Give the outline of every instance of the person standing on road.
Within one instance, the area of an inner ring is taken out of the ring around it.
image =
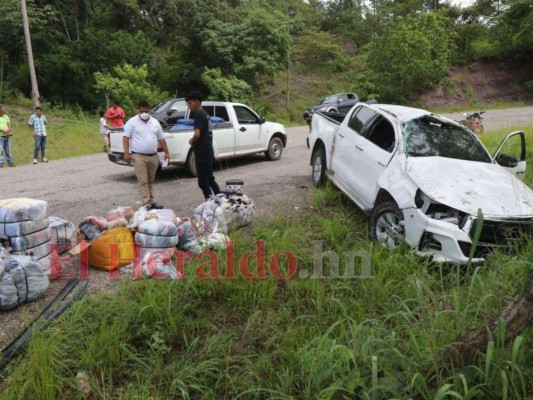
[[[212,192],[216,195],[220,193],[220,189],[213,175],[214,160],[213,137],[209,116],[206,111],[202,108],[202,94],[198,91],[192,91],[186,96],[185,100],[189,109],[191,110],[194,123],[194,136],[188,141],[192,147],[194,152],[198,181],[198,185],[203,193],[205,200],[209,199]]]
[[[119,101],[115,99],[113,106],[108,109],[106,116],[106,118],[110,120],[111,122],[111,127],[114,128],[120,128],[124,126],[124,120],[126,117],[126,115],[124,111],[119,105]]]
[[[35,140],[34,157],[33,164],[37,164],[38,161],[39,151],[41,155],[41,161],[47,163],[48,161],[46,157],[47,128],[46,130],[47,121],[46,117],[42,112],[42,107],[38,106],[39,107],[35,107],[35,113],[30,117],[28,122],[29,128]]]
[[[153,185],[159,164],[159,158],[157,153],[158,145],[163,149],[165,159],[169,160],[169,153],[167,144],[159,121],[149,115],[150,107],[148,101],[141,101],[138,106],[139,114],[129,119],[125,125],[123,135],[124,161],[133,163],[134,168],[138,183],[139,191],[143,204],[147,210],[164,208],[153,201]]]
[[[99,115],[100,115],[99,125],[100,129],[100,134],[103,140],[104,144],[104,152],[108,152],[109,140],[109,128],[107,124],[107,121],[105,117],[105,111],[100,111]]]
[[[0,168],[3,168],[3,162],[2,151],[9,166],[14,167],[15,165],[11,153],[11,133],[13,126],[8,115],[5,112],[5,107],[2,105],[0,105]]]

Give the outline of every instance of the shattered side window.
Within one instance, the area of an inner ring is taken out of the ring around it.
[[[403,124],[402,133],[405,145],[405,149],[407,156],[416,157],[426,157],[435,156],[465,160],[491,163],[492,161],[482,144],[469,132],[464,128],[426,115],[425,117],[409,121]]]

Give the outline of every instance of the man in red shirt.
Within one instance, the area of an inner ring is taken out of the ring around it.
[[[111,127],[123,127],[124,125],[124,121],[123,121],[126,117],[124,110],[120,107],[119,106],[119,101],[115,100],[113,106],[109,108],[106,114],[106,118],[110,120],[111,122]]]

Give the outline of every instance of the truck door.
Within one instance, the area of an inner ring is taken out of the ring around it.
[[[331,157],[331,168],[334,172],[333,179],[337,185],[351,196],[361,207],[365,208],[371,205],[364,200],[361,192],[362,180],[367,181],[365,175],[370,172],[361,169],[363,153],[364,149],[365,141],[363,134],[365,128],[372,120],[378,116],[377,112],[367,107],[359,106],[349,114],[347,123],[343,122],[337,131]]]
[[[234,127],[235,129],[237,141],[236,142],[236,154],[244,154],[257,152],[265,150],[266,144],[262,144],[262,124],[259,116],[248,107],[241,105],[232,105],[236,118],[236,123]]]
[[[216,122],[211,122],[213,137],[213,144],[215,156],[217,158],[225,158],[235,156],[236,140],[235,128],[231,126],[229,114],[225,105],[205,105],[203,107],[210,117],[216,117],[221,119],[224,121]]]

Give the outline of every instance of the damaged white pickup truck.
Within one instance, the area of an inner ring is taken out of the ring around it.
[[[308,138],[308,146],[312,151],[311,161],[313,182],[315,186],[321,185],[327,177],[359,207],[371,216],[372,238],[387,247],[394,247],[404,241],[422,256],[430,256],[438,262],[468,263],[479,210],[484,214],[480,238],[472,262],[482,262],[488,251],[498,246],[508,246],[525,229],[533,226],[533,191],[521,181],[526,171],[524,133],[520,131],[510,133],[500,145],[494,156],[490,154],[474,133],[451,120],[424,110],[393,105],[369,105],[358,102],[346,116],[317,112],[313,116],[311,133]]]

